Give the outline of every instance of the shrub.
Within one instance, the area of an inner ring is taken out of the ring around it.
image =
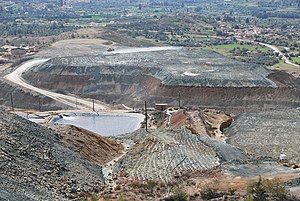
[[[268,199],[281,201],[288,200],[288,192],[284,187],[283,185],[280,185],[279,181],[263,180],[262,179],[260,176],[258,182],[254,182],[254,183],[248,185],[247,194],[247,196],[248,200],[252,200],[250,199],[251,197],[253,201],[263,201],[268,200]]]
[[[177,187],[179,188],[175,188],[173,192],[174,194],[170,197],[172,197],[174,201],[186,201],[188,198],[188,196],[185,191],[184,192],[181,188]]]
[[[180,188],[178,187],[173,190],[173,194],[170,198],[170,201],[187,201],[188,199],[188,195]]]
[[[205,189],[202,193],[201,191],[201,196],[204,200],[208,200],[221,197],[223,196],[223,193],[222,192],[220,193],[215,190],[211,188],[209,188]]]
[[[123,195],[122,194],[118,200],[119,201],[128,201],[128,199]]]

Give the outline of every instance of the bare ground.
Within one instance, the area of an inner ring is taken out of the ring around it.
[[[117,157],[121,154],[123,148],[121,144],[111,139],[102,137],[101,135],[73,126],[68,126],[58,125],[60,126],[55,126],[55,130],[59,133],[62,139],[61,140],[66,146],[71,148],[77,151],[86,158],[94,163],[99,165],[103,165]]]

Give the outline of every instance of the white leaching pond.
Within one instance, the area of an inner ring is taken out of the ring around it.
[[[108,114],[103,113],[99,114],[81,114],[75,115],[75,114],[68,116],[64,116],[55,120],[54,123],[56,124],[60,124],[73,125],[93,132],[105,136],[114,136],[133,132],[140,128],[141,123],[144,119],[144,115],[131,113],[129,114]]]

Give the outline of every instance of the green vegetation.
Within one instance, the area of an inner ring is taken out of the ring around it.
[[[260,201],[272,200],[276,200],[281,201],[288,200],[289,195],[287,190],[285,189],[283,185],[281,185],[279,181],[273,181],[266,179],[262,179],[261,176],[257,182],[250,183],[248,186],[247,193],[247,200]]]
[[[260,177],[258,181],[250,182],[247,188],[247,193],[244,198],[245,201],[265,201],[269,200],[278,201],[285,201],[294,200],[292,196],[289,195],[289,193],[279,180],[273,180],[263,179]],[[236,194],[236,190],[234,189],[230,189],[227,191],[218,191],[216,187],[212,187],[214,188],[206,188],[201,194],[202,199],[207,200],[215,199],[220,198],[224,196],[231,196],[236,198],[241,196]]]
[[[260,45],[248,43],[240,42],[237,42],[229,44],[217,45],[207,47],[207,49],[209,49],[217,52],[225,56],[227,56],[240,61],[260,64],[268,66],[272,66],[278,63],[279,61],[274,54],[273,51],[266,47]]]
[[[262,46],[237,42],[237,38],[244,37],[252,41],[258,41],[286,48],[289,56],[294,63],[299,63],[299,58],[289,55],[293,53],[299,53],[300,39],[297,33],[300,27],[299,20],[300,15],[299,8],[299,0],[290,0],[288,3],[282,0],[274,0],[271,4],[269,0],[253,1],[241,0],[233,1],[197,1],[183,0],[179,1],[163,0],[109,1],[92,1],[88,3],[76,0],[68,2],[66,6],[61,5],[56,1],[43,0],[39,1],[15,1],[3,0],[0,4],[0,44],[7,40],[12,41],[17,38],[24,38],[24,45],[31,43],[28,38],[32,37],[57,36],[63,33],[72,34],[70,38],[76,38],[77,30],[83,28],[94,28],[102,34],[90,36],[86,34],[83,38],[105,38],[127,46],[142,46],[165,45],[193,47],[205,47],[236,60],[270,66],[277,64],[280,58],[267,48]],[[43,48],[43,44],[34,44]],[[46,45],[56,40],[51,39]]]
[[[117,200],[120,201],[127,201],[129,200],[125,197],[127,196],[121,195],[119,199]]]
[[[168,198],[168,201],[186,201],[188,200],[188,196],[186,192],[181,188],[180,187],[176,187],[173,191],[173,195]]]
[[[258,45],[252,44],[248,44],[237,42],[230,44],[216,45],[210,46],[206,49],[209,49],[217,52],[226,56],[232,56],[232,53],[229,51],[231,51],[235,48],[243,49],[247,49],[249,51],[255,51],[268,52],[270,49],[266,47]]]
[[[42,36],[57,35],[64,32],[67,32],[75,30],[76,26],[66,26],[64,22],[55,22],[43,24],[31,23],[18,23],[15,22],[11,23],[4,23],[0,24],[0,36],[5,36],[3,37],[10,36],[16,36],[20,37],[25,36]]]
[[[292,67],[291,65],[286,63],[282,60],[280,60],[279,63],[275,64],[274,67],[280,69],[288,69]]]
[[[291,60],[293,63],[300,64],[300,57],[291,57]]]

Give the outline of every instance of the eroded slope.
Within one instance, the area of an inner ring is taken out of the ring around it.
[[[60,141],[59,136],[54,132],[50,130],[16,116],[0,110],[0,199],[9,200],[67,200],[78,197],[81,193],[97,191],[102,188],[103,184],[102,168],[95,165],[82,157],[79,153],[75,152],[70,149],[65,147]]]
[[[300,113],[299,109],[292,109],[290,110],[280,110],[264,111],[253,113],[247,113],[239,115],[233,123],[231,127],[225,131],[225,135],[229,137],[228,142],[235,146],[239,147],[246,151],[247,153],[252,154],[257,157],[271,157],[276,160],[278,160],[281,153],[286,154],[288,159],[292,162],[300,163],[300,158],[299,154],[300,150],[299,143],[300,145]]]
[[[299,95],[299,86],[295,87],[295,78],[286,74],[278,76],[273,74],[262,66],[234,61],[215,53],[199,49],[177,48],[161,51],[139,52],[134,49],[126,50],[128,49],[115,50],[115,52],[99,52],[99,56],[89,56],[54,58],[42,65],[24,74],[24,78],[35,86],[63,93],[70,93],[96,99],[110,103],[123,103],[132,107],[141,106],[141,104],[146,98],[150,103],[159,102],[174,103],[181,92],[183,104],[193,106],[197,105],[206,106],[211,106],[256,107],[275,106],[286,107],[294,107],[300,105]],[[280,79],[284,76],[284,80]]]
[[[131,178],[170,181],[176,175],[183,175],[189,172],[196,171],[204,171],[216,168],[223,162],[243,161],[247,159],[247,157],[242,151],[232,146],[204,135],[194,135],[187,128],[173,130],[163,129],[152,130],[147,132],[140,130],[134,133],[121,137],[121,139],[130,139],[137,142],[119,162],[118,171],[125,171]]]

